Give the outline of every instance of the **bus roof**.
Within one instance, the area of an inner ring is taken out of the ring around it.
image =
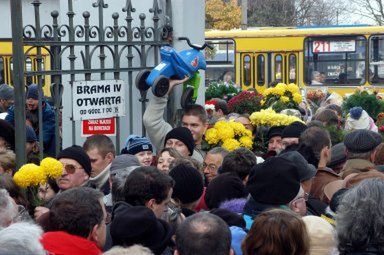
[[[352,35],[375,34],[379,34],[384,33],[384,26],[351,25],[340,25],[338,26],[329,26],[307,27],[268,27],[254,28],[246,30],[239,30],[241,29],[223,31],[219,30],[208,30],[204,33],[206,38],[241,38],[264,37],[289,36],[323,35]]]

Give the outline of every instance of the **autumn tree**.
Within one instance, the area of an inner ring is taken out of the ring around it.
[[[380,26],[384,25],[384,1],[382,0],[351,0],[351,3],[354,4],[354,13],[360,16],[371,20],[375,23]]]
[[[301,25],[299,26],[308,25],[328,25],[337,23],[337,17],[345,11],[345,7],[342,1],[336,0],[253,0],[248,2],[249,6],[248,11],[248,26],[292,26]]]
[[[224,2],[223,0],[206,0],[206,28],[212,29],[227,30],[233,29],[235,28],[239,28],[241,24],[241,7],[238,5],[237,0],[232,0]]]

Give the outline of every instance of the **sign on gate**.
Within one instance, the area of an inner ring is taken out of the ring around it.
[[[96,134],[102,134],[110,136],[115,136],[116,134],[116,123],[115,118],[108,118],[104,119],[86,120],[82,121],[82,133],[81,131],[82,136],[90,136]]]
[[[73,88],[72,92],[73,96],[73,119],[77,120],[100,119],[121,116],[125,116],[125,85],[123,80],[101,80],[99,81],[77,81],[73,82]]]

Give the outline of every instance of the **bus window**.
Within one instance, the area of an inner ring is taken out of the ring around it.
[[[205,75],[207,80],[209,81],[208,83],[212,81],[222,81],[227,84],[235,83],[235,45],[233,40],[207,40],[206,43],[213,47],[213,50],[206,48],[205,51],[205,58],[207,63],[207,67]]]
[[[0,84],[4,84],[5,82],[5,75],[4,62],[4,58],[2,57],[0,57]]]
[[[369,82],[374,83],[372,84],[380,83],[378,82],[383,83],[384,81],[384,36],[372,36],[370,39],[370,54],[368,74],[367,72],[366,74],[369,78]]]
[[[306,38],[305,41],[304,79],[307,84],[316,85],[358,85],[364,83],[365,79],[363,74],[365,70],[366,44],[366,39],[362,36],[356,36],[354,37],[314,37]]]
[[[294,54],[290,54],[289,57],[289,83],[296,83],[297,71],[297,66],[296,55]]]
[[[279,54],[275,56],[274,67],[274,80],[278,82],[281,82],[282,80],[282,56]]]
[[[243,60],[243,84],[246,86],[250,86],[252,81],[251,80],[251,57],[248,55],[244,55]]]
[[[257,85],[262,86],[265,84],[265,60],[264,55],[261,55],[261,54],[257,56]]]

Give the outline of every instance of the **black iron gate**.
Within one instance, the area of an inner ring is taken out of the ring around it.
[[[89,7],[98,9],[97,25],[90,25],[91,15],[88,11],[82,13],[83,24],[75,24],[73,0],[68,0],[67,24],[59,24],[59,12],[55,10],[51,12],[51,24],[41,24],[40,6],[42,3],[38,0],[33,0],[35,23],[22,26],[21,0],[11,0],[14,74],[15,92],[17,96],[15,100],[15,113],[16,151],[18,167],[25,162],[25,132],[25,104],[24,83],[25,77],[37,77],[39,88],[39,138],[40,158],[42,158],[43,146],[43,122],[42,117],[43,77],[51,76],[51,91],[56,115],[55,119],[56,155],[61,148],[60,127],[60,121],[62,85],[69,86],[76,80],[105,80],[107,74],[112,72],[114,79],[127,78],[129,95],[128,101],[129,131],[133,133],[133,105],[135,100],[140,100],[144,112],[146,101],[146,93],[141,93],[141,98],[135,99],[132,95],[134,76],[134,72],[151,67],[147,66],[148,56],[153,56],[153,63],[157,64],[159,60],[159,49],[162,45],[169,44],[170,33],[172,29],[171,25],[170,0],[165,1],[165,15],[162,15],[158,0],[154,0],[149,12],[153,16],[149,18],[144,13],[136,14],[131,0],[127,0],[120,13],[116,12],[106,20],[105,9],[110,8],[105,0],[97,0]],[[31,50],[36,52],[37,71],[24,71],[26,57]],[[48,70],[42,70],[42,51],[48,51],[52,67]],[[72,120],[72,143],[76,143],[76,130],[75,121]],[[116,145],[118,152],[120,148],[120,132],[117,128]],[[69,76],[70,84],[62,84],[64,76]],[[139,26],[134,26],[134,16],[138,16]],[[69,68],[65,68],[64,61],[69,61]],[[120,127],[120,121],[118,117],[115,124]],[[160,17],[166,17],[166,22],[161,22]],[[135,64],[135,57],[140,59],[139,64]],[[108,21],[112,25],[104,25]],[[108,62],[107,58],[113,60]],[[146,24],[150,22],[150,27]]]

